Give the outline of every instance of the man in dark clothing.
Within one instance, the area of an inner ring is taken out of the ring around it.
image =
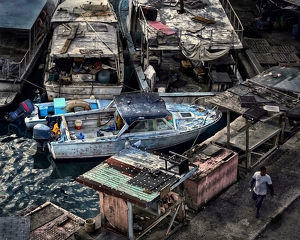
[[[252,191],[252,199],[256,201],[256,218],[260,218],[260,209],[261,207],[266,194],[267,194],[267,185],[271,191],[271,195],[273,198],[274,194],[274,189],[273,189],[271,177],[266,173],[266,168],[261,166],[260,171],[255,172],[252,178],[249,183],[249,190]]]

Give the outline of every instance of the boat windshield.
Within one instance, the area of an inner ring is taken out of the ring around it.
[[[158,119],[151,119],[139,121],[134,122],[128,129],[128,132],[132,132],[130,133],[137,132],[147,132],[152,131],[169,130],[173,130],[174,128],[172,124],[165,119],[164,118],[160,118]]]

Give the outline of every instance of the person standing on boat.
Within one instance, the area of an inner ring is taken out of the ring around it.
[[[252,199],[256,201],[256,218],[260,218],[260,210],[264,199],[267,193],[267,185],[271,191],[271,195],[273,198],[274,194],[274,189],[272,183],[271,177],[265,172],[267,172],[265,167],[261,167],[259,171],[255,172],[251,179],[249,183],[249,191],[252,191]]]

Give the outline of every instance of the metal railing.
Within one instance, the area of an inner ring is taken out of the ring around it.
[[[50,26],[50,20],[48,17],[45,22],[44,20],[43,26],[37,33],[34,38],[34,42],[32,42],[31,47],[28,48],[25,53],[21,60],[18,62],[8,62],[7,68],[4,74],[3,75],[7,78],[12,78],[17,80],[21,79],[24,73],[25,72],[26,72],[30,65],[33,59],[36,55],[37,53],[40,49],[43,42],[42,40],[45,36],[47,33]]]
[[[229,0],[220,0],[221,5],[222,5],[224,10],[230,21],[233,27],[241,42],[243,41],[243,33],[244,29],[242,24],[236,13],[233,8]]]

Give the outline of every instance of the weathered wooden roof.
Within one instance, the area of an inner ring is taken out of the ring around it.
[[[94,23],[78,22],[76,23],[69,23],[64,25],[62,24],[55,28],[53,35],[50,55],[57,58],[78,57],[98,58],[103,57],[115,57],[118,55],[117,34],[116,29],[112,26],[108,24],[104,23]],[[71,41],[65,53],[61,53],[62,50],[67,40]],[[78,28],[75,34],[74,38],[69,39],[72,34],[72,28],[75,28],[78,24]]]
[[[98,191],[121,198],[125,200],[146,208],[150,206],[159,199],[161,189],[170,184],[171,190],[176,187],[180,183],[192,175],[198,168],[194,165],[189,167],[189,171],[181,175],[172,172],[161,170],[165,168],[165,161],[158,156],[141,150],[134,147],[128,147],[103,162],[89,171],[81,175],[77,179],[77,181]]]
[[[276,66],[270,68],[250,79],[248,80],[251,82],[256,83],[269,88],[272,88],[287,92],[296,93],[300,93],[300,73],[299,69],[295,68],[291,68]]]
[[[85,22],[83,21],[92,22],[118,23],[116,15],[112,6],[108,0],[65,0],[58,6],[51,20],[52,23],[80,22]]]
[[[7,29],[17,29],[30,30],[41,12],[47,1],[48,0],[33,0],[35,1],[27,0],[0,0],[0,28]]]
[[[162,118],[166,117],[169,113],[163,100],[157,93],[137,93],[133,94],[122,94],[114,97],[117,109],[122,117],[127,123],[129,125],[138,120],[147,119]]]

